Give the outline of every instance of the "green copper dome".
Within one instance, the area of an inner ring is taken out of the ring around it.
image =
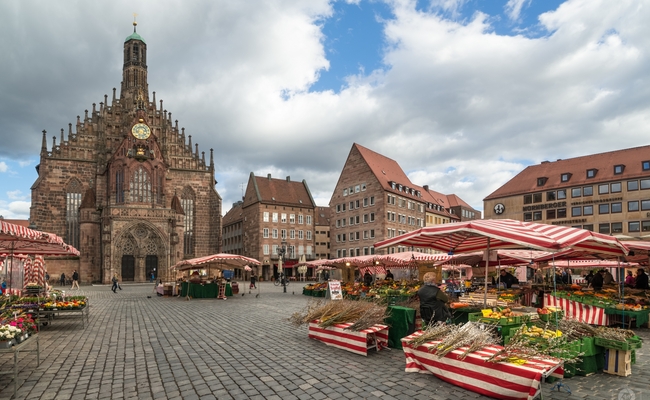
[[[141,41],[146,44],[146,43],[142,37],[134,31],[132,34],[125,39],[125,43],[131,40],[137,40]]]

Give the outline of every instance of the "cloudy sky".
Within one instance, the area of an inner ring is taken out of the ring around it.
[[[219,192],[224,200],[224,213],[239,197],[250,173],[306,179],[319,205],[326,205],[354,141],[397,161],[416,185],[428,185],[439,192],[457,194],[479,210],[484,198],[529,164],[648,144],[650,105],[648,77],[650,69],[650,0],[432,0],[428,1],[226,0],[91,1],[0,0],[0,216],[25,219],[29,217],[30,187],[36,178],[42,130],[48,130],[48,143],[87,109],[120,87],[123,41],[132,31],[133,13],[137,13],[138,33],[148,42],[149,88],[207,154],[214,147]]]

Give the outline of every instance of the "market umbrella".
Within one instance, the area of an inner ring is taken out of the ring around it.
[[[375,243],[375,248],[379,249],[399,245],[426,247],[455,254],[482,250],[486,252],[485,263],[486,268],[485,277],[484,302],[487,303],[487,284],[490,250],[511,248],[510,249],[524,248],[552,252],[568,249],[603,254],[610,256],[627,255],[628,249],[614,237],[576,228],[561,226],[530,223],[507,219],[497,220],[476,220],[425,227],[396,237]]]
[[[262,264],[258,260],[240,255],[223,253],[220,253],[191,259],[183,260],[172,266],[172,270],[183,271],[192,269],[196,269],[200,265],[217,263],[224,266],[237,267],[241,267],[253,265],[258,265]]]
[[[72,246],[65,243],[62,238],[54,234],[31,229],[26,227],[10,223],[0,220],[0,255],[11,256],[18,254],[58,256],[68,255],[79,256],[79,251]],[[13,257],[10,264],[11,271],[13,269]],[[9,288],[11,289],[12,283],[10,279]]]
[[[28,257],[24,262],[23,267],[23,285],[22,289],[24,290],[28,284],[29,283],[33,282],[33,264],[32,259]]]

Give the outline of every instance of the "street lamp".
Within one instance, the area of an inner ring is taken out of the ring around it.
[[[287,250],[286,245],[286,241],[282,241],[280,246],[278,246],[277,251],[279,258],[278,268],[280,273],[281,283],[283,287],[283,292],[286,293],[286,285],[285,276],[283,272],[282,265],[283,258]]]

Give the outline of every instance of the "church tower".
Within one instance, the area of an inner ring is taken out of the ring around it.
[[[112,98],[105,94],[103,100],[77,118],[76,124],[69,123],[67,138],[62,128],[58,144],[57,137],[52,137],[52,149],[48,149],[46,131],[43,131],[38,177],[32,188],[31,220],[39,229],[58,234],[82,253],[78,259],[51,260],[47,270],[51,275],[68,274],[76,268],[80,273],[82,283],[95,282],[109,283],[114,275],[123,281],[144,282],[152,276],[163,281],[175,280],[175,271],[170,268],[180,260],[218,253],[221,247],[221,198],[216,190],[215,169],[212,148],[208,162],[199,147],[165,108],[161,99],[157,105],[155,91],[150,102],[147,74],[147,44],[137,32],[137,24],[134,20],[133,33],[124,40],[123,67],[120,94],[114,87]]]
[[[135,20],[133,24],[134,29],[132,34],[125,39],[124,48],[123,77],[122,75],[120,102],[127,105],[135,104],[137,109],[144,109],[149,100],[148,95],[147,64],[147,47],[145,41],[136,31],[137,23]]]

